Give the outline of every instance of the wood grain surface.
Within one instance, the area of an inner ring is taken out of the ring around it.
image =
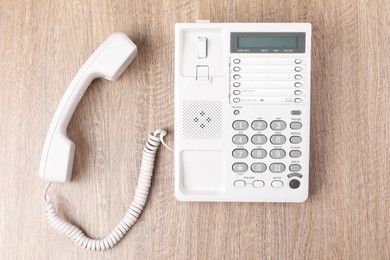
[[[77,1],[3,0],[0,9],[0,185],[0,259],[384,259],[390,259],[390,3],[386,0],[352,0],[324,1],[283,0],[277,1],[207,0]],[[300,204],[224,203],[180,203],[173,196],[173,154],[164,148],[159,151],[150,199],[140,219],[118,246],[108,252],[90,252],[79,248],[48,225],[43,213],[43,191],[46,183],[38,177],[39,162],[44,140],[54,112],[67,86],[81,65],[94,49],[114,31],[124,31],[139,47],[139,55],[118,81],[96,80],[79,105],[68,129],[69,136],[77,144],[72,183],[53,185],[52,195],[62,216],[80,226],[91,236],[100,237],[109,232],[123,215],[132,199],[140,164],[141,150],[149,132],[159,127],[168,129],[167,143],[173,146],[173,71],[174,27],[175,22],[191,22],[197,19],[209,19],[216,22],[309,22],[313,25],[310,195],[307,202]]]

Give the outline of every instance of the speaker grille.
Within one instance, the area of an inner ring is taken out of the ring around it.
[[[183,101],[183,139],[221,139],[221,130],[222,126],[221,117],[221,109],[222,105],[221,101],[212,101],[196,100],[192,101]]]

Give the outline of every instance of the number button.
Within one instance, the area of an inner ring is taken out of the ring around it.
[[[286,141],[286,137],[282,135],[272,135],[270,140],[272,144],[277,145],[281,145],[285,143]]]
[[[237,163],[233,164],[232,168],[234,172],[241,173],[245,172],[249,169],[248,168],[247,164],[243,163]]]
[[[236,134],[238,135],[234,135],[232,140],[234,144],[241,145],[246,144],[248,141],[248,137],[246,135],[240,134]]]
[[[267,123],[263,120],[256,120],[252,122],[251,126],[253,130],[265,130],[267,127]]]
[[[268,138],[264,135],[256,134],[257,135],[253,135],[251,139],[252,143],[256,145],[262,145],[266,143],[267,139]]]
[[[247,121],[243,120],[237,120],[233,122],[233,129],[238,130],[245,130],[247,129],[249,125]]]
[[[251,156],[256,159],[262,159],[266,157],[267,153],[265,149],[253,149],[251,153]]]
[[[270,171],[273,173],[281,173],[285,171],[285,165],[281,163],[274,163],[270,165]]]
[[[290,142],[293,144],[298,144],[302,142],[302,138],[299,136],[293,136],[290,138]]]
[[[280,120],[276,120],[272,121],[270,126],[272,130],[280,131],[285,129],[286,127],[286,123],[284,121]]]
[[[244,149],[235,149],[232,154],[234,158],[241,158],[239,159],[246,158],[248,155],[248,151]]]
[[[253,172],[258,173],[262,173],[266,171],[267,167],[264,163],[253,163],[251,166],[252,173]]]
[[[286,152],[282,149],[274,149],[270,151],[270,157],[274,159],[281,159],[285,157],[286,156]]]

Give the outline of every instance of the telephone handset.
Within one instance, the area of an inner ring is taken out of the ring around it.
[[[99,78],[107,79],[113,81],[117,79],[129,65],[133,60],[137,54],[137,46],[123,33],[115,33],[102,43],[82,66],[70,84],[63,97],[56,111],[48,132],[43,149],[40,165],[40,175],[44,180],[49,181],[44,195],[45,203],[45,213],[48,221],[55,229],[71,238],[77,245],[90,250],[105,250],[114,247],[123,237],[137,220],[142,211],[147,199],[152,177],[156,151],[161,143],[170,149],[164,142],[163,138],[166,134],[166,130],[158,129],[150,134],[147,142],[143,151],[141,166],[137,186],[133,200],[125,215],[122,219],[109,235],[101,239],[94,239],[89,237],[80,229],[74,225],[60,218],[57,214],[48,192],[51,182],[58,182],[63,183],[71,180],[75,144],[68,138],[66,133],[69,122],[78,104],[84,93],[93,80]]]

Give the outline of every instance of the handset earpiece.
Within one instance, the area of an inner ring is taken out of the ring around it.
[[[95,51],[82,66],[68,87],[57,109],[50,125],[48,133],[45,141],[40,164],[40,176],[45,180],[53,182],[65,182],[71,180],[73,162],[75,147],[74,143],[67,137],[67,128],[70,120],[78,104],[86,90],[93,80],[99,78],[103,78],[113,81],[117,79],[134,59],[137,54],[137,46],[123,33],[114,33],[104,42]]]

